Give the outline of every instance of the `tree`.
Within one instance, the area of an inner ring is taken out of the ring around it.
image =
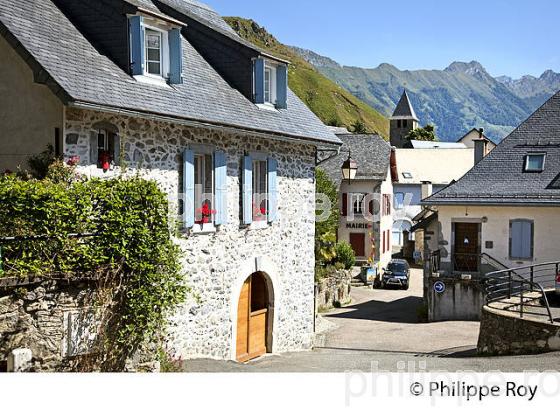
[[[339,222],[338,195],[337,187],[329,178],[325,172],[321,169],[317,167],[316,172],[316,193],[326,196],[330,202],[330,208],[328,216],[317,222],[315,228],[315,249],[316,259],[318,263],[328,263],[337,255],[334,252],[334,246],[336,243],[336,234]],[[321,211],[317,210],[316,213],[319,217]]]
[[[367,128],[364,122],[359,119],[352,125],[353,133],[356,134],[367,134],[368,132]]]
[[[435,127],[429,124],[422,128],[418,128],[414,130],[410,131],[406,138],[409,141],[415,140],[420,141],[439,141],[435,133]]]

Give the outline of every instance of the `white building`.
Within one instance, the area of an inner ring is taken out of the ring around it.
[[[345,134],[337,136],[344,142],[340,153],[322,163],[321,167],[339,188],[341,217],[338,232],[338,240],[350,243],[355,252],[357,260],[360,263],[370,262],[384,268],[392,258],[391,229],[393,221],[393,193],[391,165],[391,160],[394,156],[390,145],[378,135],[366,135]],[[357,166],[357,173],[355,179],[349,180],[343,180],[341,170],[342,166],[349,156]]]

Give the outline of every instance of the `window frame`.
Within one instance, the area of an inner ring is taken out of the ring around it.
[[[276,67],[269,63],[270,62],[265,62],[264,77],[264,83],[265,81],[264,90],[264,104],[266,105],[275,107],[277,100],[277,80]],[[268,100],[267,97],[267,82],[266,77],[268,72],[269,77],[268,86],[269,86],[268,95]]]
[[[530,261],[534,260],[534,255],[535,233],[535,224],[534,220],[519,218],[517,219],[513,219],[509,221],[509,237],[508,256],[510,260],[523,261]],[[531,234],[530,255],[529,257],[513,256],[513,225],[516,223],[529,223],[531,228]]]
[[[195,219],[197,219],[197,210],[199,206],[196,203],[196,192],[197,158],[203,157],[205,162],[206,162],[208,155],[210,158],[210,165],[212,183],[211,194],[212,198],[211,202],[212,206],[212,210],[216,211],[215,207],[216,201],[215,161],[214,154],[215,150],[214,147],[206,146],[193,146],[192,148],[194,155],[193,167],[195,187],[194,202],[195,222],[191,230],[193,234],[202,233],[211,233],[216,232],[215,215],[211,216],[210,222],[206,223],[201,223]],[[205,182],[203,182],[203,191],[205,190]],[[206,168],[203,163],[202,168],[204,171]],[[208,195],[203,192],[202,196]],[[203,173],[205,179],[206,178],[205,173]]]
[[[255,194],[256,196],[255,187],[255,163],[260,162],[264,163],[266,172],[264,172],[264,177],[266,189],[265,189],[266,203],[266,213],[262,219],[255,220],[254,207],[252,210],[252,222],[249,226],[249,229],[267,229],[270,225],[268,218],[270,210],[270,204],[269,200],[270,196],[270,189],[268,177],[269,171],[269,163],[268,165],[269,154],[262,152],[249,152],[252,162],[252,206],[256,205],[255,204]]]
[[[143,77],[144,77],[161,81],[166,82],[169,76],[170,67],[169,34],[169,30],[145,22],[142,27],[142,34],[144,37],[144,48]],[[147,31],[157,32],[160,36],[161,43],[160,56],[160,65],[161,75],[153,74],[149,73],[148,68],[148,62]]]
[[[104,150],[108,153],[111,159],[110,162],[110,170],[116,163],[115,152],[116,140],[117,134],[105,128],[100,128],[97,133],[97,141],[96,145],[97,155],[97,161],[96,165],[97,169],[102,169],[101,158],[101,154]],[[100,147],[99,138],[103,134],[103,147]],[[112,145],[110,140],[112,138]],[[111,146],[113,147],[111,151]]]
[[[524,172],[527,173],[540,173],[544,171],[546,162],[546,158],[547,154],[543,152],[536,152],[534,153],[528,153],[525,157]],[[529,162],[531,157],[542,157],[542,165],[540,169],[529,169]]]
[[[351,194],[352,196],[352,208],[353,214],[354,216],[358,215],[360,216],[364,216],[365,210],[365,200],[367,195],[368,194],[355,192]]]

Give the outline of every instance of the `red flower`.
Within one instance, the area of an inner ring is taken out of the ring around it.
[[[211,222],[211,217],[217,213],[217,211],[216,210],[212,210],[208,201],[205,201],[201,208],[197,209],[196,210],[196,214],[200,216],[200,220],[197,221],[197,223],[202,224],[206,224]]]
[[[80,160],[80,157],[78,156],[73,156],[67,161],[67,165],[71,166],[75,166],[79,164]]]

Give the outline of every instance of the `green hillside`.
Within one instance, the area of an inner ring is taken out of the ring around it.
[[[326,124],[349,127],[359,119],[364,123],[369,132],[375,132],[387,138],[388,134],[388,120],[374,109],[354,96],[350,93],[321,74],[309,63],[290,48],[280,43],[262,27],[254,21],[237,17],[225,17],[226,22],[242,37],[272,54],[290,61],[289,78],[290,87],[295,94]]]

